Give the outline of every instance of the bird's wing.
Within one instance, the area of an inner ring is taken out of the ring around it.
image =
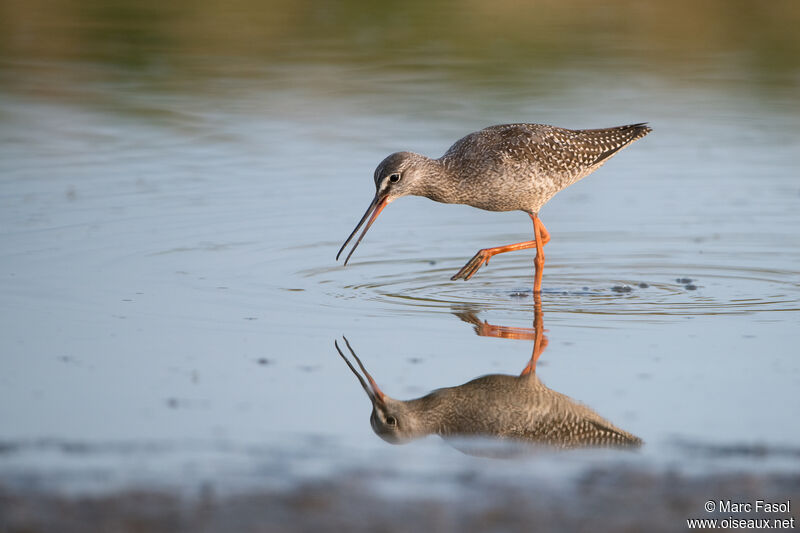
[[[504,166],[527,167],[550,174],[571,174],[593,168],[602,163],[622,148],[652,131],[643,123],[604,129],[584,130],[571,130],[548,125],[523,123],[492,126],[466,136],[455,143],[442,158],[470,166],[480,162],[484,168]]]
[[[536,423],[533,429],[537,439],[555,446],[569,448],[591,446],[601,446],[616,447],[637,446],[641,444],[641,439],[617,427],[585,405],[575,401],[568,397],[541,384],[542,390],[542,403]]]

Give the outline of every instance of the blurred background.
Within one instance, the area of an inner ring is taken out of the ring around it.
[[[800,322],[800,106],[800,7],[795,1],[588,1],[488,2],[6,1],[0,3],[0,488],[0,508],[46,511],[50,499],[93,493],[109,498],[135,487],[188,496],[266,491],[273,497],[332,483],[344,496],[314,510],[345,516],[365,497],[379,520],[421,497],[440,505],[449,525],[458,524],[455,502],[482,502],[513,521],[532,518],[495,494],[524,494],[528,512],[550,514],[561,528],[573,488],[601,507],[570,508],[574,520],[593,523],[592,508],[620,517],[621,504],[651,490],[686,491],[671,512],[699,515],[706,499],[726,497],[741,475],[758,480],[753,496],[785,498],[798,486],[781,484],[799,470],[798,390],[800,379],[795,343]],[[536,372],[547,386],[586,404],[647,443],[639,452],[533,450],[507,462],[464,455],[435,436],[401,447],[386,445],[369,428],[369,401],[332,346],[344,334],[389,395],[406,399],[490,373],[517,374],[527,365],[532,342],[475,336],[475,319],[502,326],[531,327],[532,253],[500,255],[467,283],[448,280],[479,248],[530,239],[530,220],[521,213],[491,213],[406,197],[384,212],[345,269],[333,257],[373,196],[372,170],[390,152],[409,149],[437,158],[458,138],[481,127],[508,122],[542,122],[570,128],[598,128],[645,121],[655,130],[591,176],[559,194],[540,213],[550,233],[541,303],[549,343]],[[706,478],[716,488],[694,493],[678,480]],[[5,523],[36,526],[22,510]]]

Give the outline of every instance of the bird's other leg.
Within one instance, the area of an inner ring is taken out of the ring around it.
[[[488,263],[490,258],[497,254],[537,247],[537,240],[533,240],[497,247],[481,249],[450,279],[454,281],[460,279],[469,280],[480,268]],[[542,246],[548,242],[550,238],[549,234],[540,221],[543,232],[538,246]],[[534,220],[534,231],[536,236],[536,220],[535,215],[530,215]],[[539,255],[537,250],[537,256]]]
[[[535,277],[533,290],[534,294],[540,293],[545,258],[543,248],[550,239],[549,233],[539,218],[537,214],[531,214],[534,226],[534,232],[536,247],[536,255],[534,259],[535,273]]]
[[[468,323],[473,324],[474,330],[478,336],[483,336],[508,339],[536,341],[536,331],[532,328],[503,326],[491,324],[486,321],[482,321],[472,312],[456,313],[459,318]]]
[[[497,254],[536,247],[536,241],[527,241],[508,245],[483,249],[480,250],[450,279],[454,281],[460,279],[469,280],[480,268],[488,263],[490,258]]]

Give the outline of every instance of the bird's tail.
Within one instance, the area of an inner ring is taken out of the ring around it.
[[[645,123],[639,123],[611,128],[588,130],[580,130],[581,133],[596,143],[607,147],[604,151],[599,154],[593,164],[598,164],[609,158],[626,146],[650,133],[653,130]]]

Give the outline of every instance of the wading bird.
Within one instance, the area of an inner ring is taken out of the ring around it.
[[[534,240],[479,250],[467,264],[451,278],[468,280],[496,254],[536,247],[534,292],[540,292],[544,261],[543,247],[551,238],[538,216],[540,208],[560,191],[590,174],[626,146],[648,134],[652,130],[644,123],[603,129],[572,130],[541,124],[512,124],[492,126],[465,136],[450,147],[442,157],[435,159],[411,152],[398,152],[390,155],[379,164],[374,174],[376,192],[372,202],[356,227],[339,250],[337,260],[362,225],[367,224],[344,261],[345,265],[380,212],[395,199],[408,195],[424,196],[438,202],[464,204],[490,211],[524,211],[532,218],[534,229]]]

